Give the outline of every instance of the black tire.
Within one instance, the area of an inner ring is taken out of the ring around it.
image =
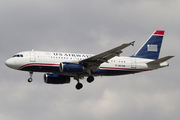
[[[87,79],[87,82],[90,83],[94,81],[94,77],[93,76],[89,76]]]
[[[81,83],[77,83],[76,85],[76,89],[79,90],[83,87],[83,84]]]
[[[30,78],[29,77],[28,82],[32,82],[33,80],[34,79]]]

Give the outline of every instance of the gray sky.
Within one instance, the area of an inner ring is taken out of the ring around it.
[[[66,120],[78,119],[95,120],[101,119],[106,120],[112,119],[113,120],[130,120],[134,119],[143,120],[180,120],[180,93],[179,68],[177,64],[180,58],[179,53],[180,36],[179,32],[180,20],[180,0],[114,0],[78,0],[74,1],[66,0],[28,0],[30,1],[18,0],[14,1],[8,0],[0,0],[0,47],[1,55],[0,64],[1,68],[0,83],[0,120],[30,120],[34,119],[43,120],[55,120],[59,119]],[[6,67],[4,64],[5,60],[9,58],[13,55],[18,52],[35,49],[36,50],[69,52],[88,53],[96,54],[128,42],[136,41],[134,47],[130,46],[124,50],[122,55],[129,56],[135,53],[153,32],[158,29],[165,30],[165,34],[160,56],[161,57],[168,55],[175,55],[175,58],[169,60],[170,66],[162,69],[132,75],[109,77],[97,77],[93,83],[89,84],[86,80],[82,80],[84,87],[79,91],[75,90],[76,81],[72,80],[70,84],[62,85],[48,85],[43,82],[43,73],[34,73],[33,77],[34,81],[31,84],[26,81],[29,77],[29,72],[16,71]]]

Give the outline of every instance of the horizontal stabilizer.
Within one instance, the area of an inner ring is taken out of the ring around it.
[[[175,56],[167,56],[162,58],[146,63],[149,64],[159,64],[168,60],[172,58],[173,57]]]

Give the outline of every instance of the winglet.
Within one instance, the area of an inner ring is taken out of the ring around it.
[[[135,41],[134,41],[129,44],[133,46],[134,46]]]

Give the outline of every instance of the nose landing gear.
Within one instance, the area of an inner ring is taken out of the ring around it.
[[[33,81],[32,77],[33,73],[31,70],[29,73],[30,74],[30,78],[28,80],[29,83]]]

